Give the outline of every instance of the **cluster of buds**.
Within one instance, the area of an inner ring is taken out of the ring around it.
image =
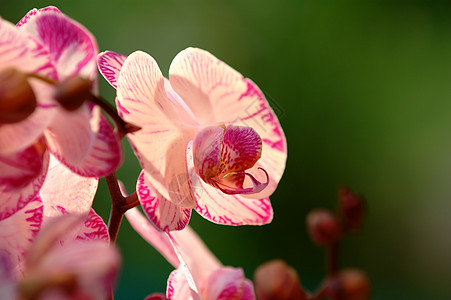
[[[318,291],[310,295],[302,286],[296,270],[280,260],[274,260],[266,263],[257,268],[254,277],[257,297],[261,300],[318,300],[322,299],[341,300],[365,300],[370,298],[370,283],[365,273],[358,269],[350,268],[339,270],[338,265],[338,248],[340,240],[347,234],[358,231],[362,228],[365,214],[365,202],[363,197],[346,188],[341,188],[338,193],[338,207],[335,213],[330,210],[321,208],[312,210],[307,216],[306,221],[307,228],[310,238],[316,245],[326,248],[328,261],[328,270],[326,278]]]

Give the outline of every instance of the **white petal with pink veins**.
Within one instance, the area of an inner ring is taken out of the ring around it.
[[[192,144],[191,142],[187,148],[187,161],[190,174],[190,179],[197,202],[196,211],[205,218],[217,224],[230,225],[263,225],[271,222],[273,217],[273,210],[269,198],[255,199],[250,199],[240,195],[229,195],[222,192],[218,189],[206,183],[199,177],[194,168]]]
[[[167,298],[173,300],[200,300],[198,294],[192,291],[185,276],[184,271],[180,269],[176,269],[169,275],[168,282],[166,294]]]
[[[92,205],[93,200],[97,190],[98,183],[98,179],[94,178],[89,178],[83,177],[74,173],[62,164],[58,163],[54,157],[51,157],[52,161],[45,181],[40,192],[44,205],[44,212],[47,217],[57,216],[61,214],[57,211],[62,208],[65,213],[74,214],[87,217]]]
[[[100,72],[107,81],[115,88],[117,88],[117,82],[121,68],[127,56],[115,52],[109,51],[105,51],[98,54],[97,59],[98,68]]]
[[[13,268],[15,268],[19,263],[23,261],[25,255],[40,229],[43,217],[43,207],[40,199],[37,197],[22,209],[7,218],[0,221],[0,252],[8,256]]]
[[[219,300],[236,299],[240,299],[243,293],[244,287],[244,283],[245,279],[243,270],[241,268],[223,267],[217,269],[211,274],[206,282],[204,282],[204,288],[202,291],[202,299],[209,300]]]
[[[180,230],[184,228],[188,224],[191,214],[191,209],[186,209],[178,206],[169,201],[153,187],[147,178],[144,171],[142,171],[138,179],[136,191],[137,191],[138,197],[145,213],[156,227],[163,231]]]
[[[20,25],[19,29],[27,32],[35,37],[41,45],[49,51],[52,62],[55,66],[60,80],[71,76],[78,75],[86,78],[95,79],[97,78],[96,56],[98,52],[96,41],[92,35],[85,27],[61,13],[53,10],[44,10],[39,12]]]
[[[8,217],[24,207],[37,195],[44,181],[47,171],[49,163],[49,155],[41,141],[40,142],[14,155],[4,157],[0,157],[0,220],[4,219]]]
[[[154,59],[147,54],[138,51],[131,54],[125,61],[122,67],[118,81],[117,96],[116,100],[119,111],[124,119],[142,128],[138,131],[127,135],[132,144],[141,164],[146,171],[150,182],[166,199],[179,206],[187,208],[194,208],[195,202],[189,184],[186,168],[186,162],[183,154],[189,141],[194,135],[194,129],[186,126],[176,117],[177,113],[174,109],[174,102],[168,100],[164,85],[164,79]]]

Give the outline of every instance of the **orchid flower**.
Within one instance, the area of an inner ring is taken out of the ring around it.
[[[119,266],[119,256],[116,249],[109,246],[109,238],[106,225],[91,207],[97,189],[98,179],[83,177],[74,173],[51,156],[48,175],[38,195],[22,209],[0,221],[0,292],[7,293],[14,299],[23,296],[39,296],[43,299],[105,299],[110,292]]]
[[[86,177],[100,177],[112,173],[121,162],[121,150],[119,141],[110,125],[102,115],[99,107],[86,103],[74,111],[66,111],[54,98],[55,86],[34,77],[46,78],[52,81],[61,82],[74,76],[86,78],[93,82],[92,92],[96,93],[97,74],[96,63],[97,46],[94,38],[88,30],[62,13],[55,7],[48,7],[38,10],[33,8],[16,26],[0,18],[0,80],[2,84],[0,95],[0,189],[0,220],[5,219],[24,207],[35,198],[44,180],[49,165],[49,152],[74,172]]]
[[[153,246],[176,268],[170,275],[168,281],[168,285],[165,298],[160,294],[154,294],[146,299],[193,300],[197,299],[208,300],[228,299],[247,300],[255,299],[254,291],[252,282],[244,277],[243,269],[223,266],[219,261],[209,250],[196,233],[188,226],[182,230],[169,233],[160,231],[153,226],[136,207],[126,212],[126,217],[134,229],[147,241]]]
[[[144,211],[155,225],[163,231],[180,230],[187,225],[193,208],[206,219],[219,224],[234,225],[259,225],[271,222],[273,213],[269,197],[275,190],[284,171],[287,151],[285,137],[277,118],[259,88],[251,81],[209,53],[201,49],[189,48],[177,54],[170,67],[168,79],[164,78],[155,60],[149,55],[140,51],[135,52],[127,57],[110,51],[99,54],[98,60],[99,70],[117,91],[116,103],[120,114],[125,120],[141,127],[140,131],[127,135],[143,168],[137,183],[137,193]]]

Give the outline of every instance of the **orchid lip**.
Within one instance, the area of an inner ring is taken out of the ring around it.
[[[229,195],[242,194],[255,194],[260,192],[266,188],[268,186],[269,182],[269,176],[267,172],[262,167],[257,168],[261,170],[265,173],[266,177],[266,182],[263,183],[257,180],[252,174],[244,172],[236,172],[236,174],[240,173],[244,173],[244,175],[247,175],[251,180],[253,184],[253,187],[247,188],[229,188],[229,189],[221,187],[216,181],[211,181],[211,184],[222,192]]]

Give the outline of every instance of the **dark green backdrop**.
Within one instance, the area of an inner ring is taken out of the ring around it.
[[[367,196],[369,213],[364,231],[345,240],[342,250],[341,265],[361,267],[369,274],[373,284],[373,299],[451,299],[451,137],[451,5],[435,1],[250,1],[244,0],[222,1],[79,0],[68,1],[20,1],[2,0],[0,16],[16,23],[30,8],[53,4],[91,30],[97,38],[101,50],[112,50],[127,54],[139,49],[148,52],[156,59],[165,75],[173,56],[190,45],[208,50],[257,83],[275,105],[288,140],[289,155],[286,172],[272,200],[275,212],[274,223],[261,227],[226,227],[212,224],[195,214],[190,223],[225,265],[243,266],[249,278],[260,263],[273,258],[283,258],[298,269],[304,285],[311,289],[316,287],[323,275],[323,251],[309,243],[303,221],[309,209],[319,206],[334,207],[337,187],[345,184]],[[142,299],[148,293],[165,290],[167,276],[172,269],[159,254],[143,241],[125,222],[117,240],[124,258],[116,299]],[[118,176],[131,191],[139,172],[139,166],[127,147],[127,156]],[[108,214],[109,201],[103,182],[94,206],[105,218]],[[114,99],[114,91],[102,79],[101,92],[106,98]]]

